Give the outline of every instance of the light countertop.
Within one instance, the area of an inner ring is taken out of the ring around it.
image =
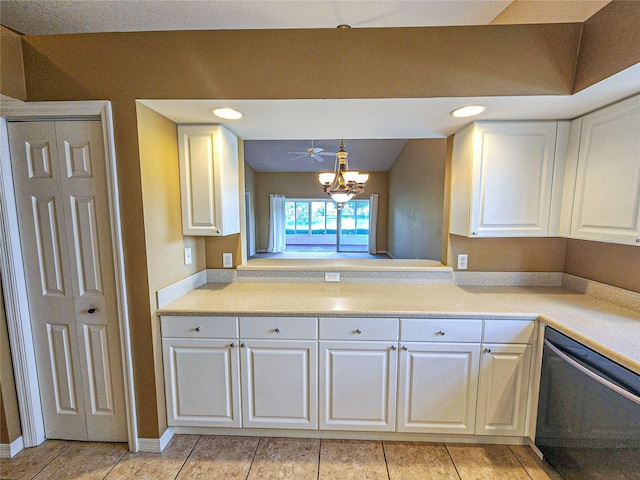
[[[584,294],[556,287],[516,287],[444,286],[347,284],[224,283],[209,283],[192,291],[167,305],[157,312],[162,315],[296,316],[328,316],[456,318],[536,318],[639,374],[640,372],[640,313],[616,305]]]

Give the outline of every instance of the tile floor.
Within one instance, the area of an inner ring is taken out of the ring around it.
[[[38,447],[24,450],[13,458],[0,460],[0,478],[8,480],[34,479],[39,480],[120,479],[184,480],[201,479],[224,480],[507,480],[561,480],[556,472],[536,457],[530,448],[521,446],[449,444],[285,438],[175,435],[162,454],[142,453],[129,453],[125,444],[115,444],[48,440]]]

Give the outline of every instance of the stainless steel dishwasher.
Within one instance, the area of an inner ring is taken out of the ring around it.
[[[640,376],[551,328],[546,326],[543,356],[541,386],[537,420],[536,445],[550,464],[566,479],[609,479],[613,480],[640,479]]]

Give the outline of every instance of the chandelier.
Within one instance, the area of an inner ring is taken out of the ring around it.
[[[323,187],[325,193],[331,197],[337,204],[339,209],[345,203],[364,191],[365,184],[370,175],[356,171],[349,170],[348,161],[348,153],[344,149],[344,141],[341,141],[339,153],[337,152],[335,161],[334,172],[324,172],[319,174],[318,178]]]

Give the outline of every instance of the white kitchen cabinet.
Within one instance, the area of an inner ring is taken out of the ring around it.
[[[395,428],[397,361],[397,341],[379,342],[320,341],[320,430],[382,431],[393,432]]]
[[[318,383],[317,366],[318,351],[317,332],[317,322],[316,318],[292,317],[240,317],[243,418],[243,427],[260,428],[318,429],[317,405],[317,387]]]
[[[238,138],[222,125],[178,125],[179,162],[183,231],[183,235],[220,236],[240,233],[239,182]]]
[[[570,237],[589,240],[640,245],[640,96],[636,96],[594,112],[583,117],[579,142],[578,157]]]
[[[244,427],[264,428],[317,429],[317,341],[281,340],[243,340],[241,365],[242,375],[243,422]]]
[[[320,340],[320,429],[326,430],[395,431],[396,407],[398,318],[320,318],[319,328]]]
[[[476,425],[475,435],[490,435],[523,436],[525,427],[528,389],[532,346],[523,344],[499,344],[483,343],[482,347],[478,393]]]
[[[398,432],[473,434],[475,429],[480,343],[443,343],[401,342],[398,396]]]
[[[237,333],[237,319],[233,317],[176,317],[161,317],[164,370],[168,426],[241,427],[239,359]]]
[[[469,237],[515,237],[552,236],[558,233],[562,195],[561,188],[552,189],[554,185],[563,185],[564,169],[569,123],[552,121],[526,122],[475,122],[455,134],[453,147],[451,201],[450,233]]]

